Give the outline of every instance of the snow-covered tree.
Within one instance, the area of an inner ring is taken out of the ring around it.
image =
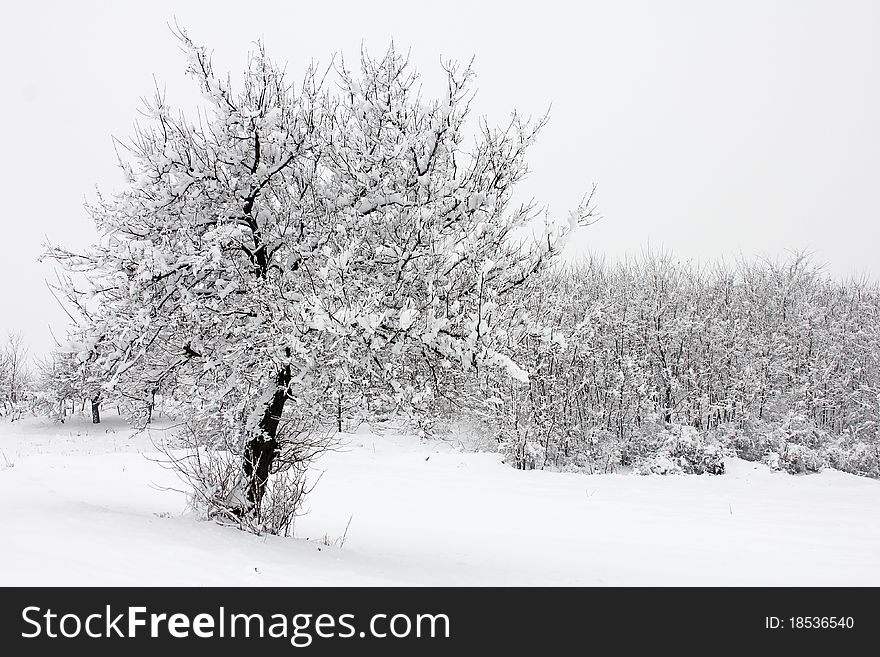
[[[28,355],[29,350],[22,335],[16,332],[10,332],[7,336],[5,343],[0,344],[0,415],[5,415],[14,420],[20,416],[23,407],[29,398],[31,378]]]
[[[44,357],[38,359],[35,379],[33,385],[38,404],[46,414],[63,423],[68,414],[74,415],[78,408],[82,411],[89,405],[93,423],[100,423],[100,406],[107,398],[102,385],[103,373],[94,369],[89,361],[83,358],[86,354],[78,349],[76,340],[70,340],[63,348],[59,345]]]
[[[399,409],[417,408],[439,395],[454,372],[490,370],[523,381],[527,377],[504,350],[529,324],[528,317],[512,315],[504,300],[550,260],[570,230],[590,214],[585,204],[561,222],[550,221],[535,205],[511,206],[512,189],[527,173],[525,156],[543,122],[531,123],[515,113],[500,130],[480,121],[472,140],[466,127],[474,80],[472,68],[446,64],[446,90],[438,100],[422,98],[418,74],[394,46],[378,59],[363,53],[357,74],[340,64],[323,71],[311,65],[300,84],[292,84],[260,47],[252,57],[240,87],[215,74],[208,54],[182,31],[179,36],[189,61],[187,71],[201,91],[206,105],[194,120],[173,111],[160,94],[146,106],[146,120],[120,154],[126,187],[110,198],[102,197],[89,208],[101,237],[82,254],[53,245],[47,252],[68,270],[62,292],[82,316],[81,360],[105,373],[105,387],[133,395],[168,384],[205,436],[232,436],[242,459],[241,475],[222,502],[242,515],[259,509],[269,473],[308,457],[309,435],[332,396],[355,386]]]

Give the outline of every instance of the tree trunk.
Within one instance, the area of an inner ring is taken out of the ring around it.
[[[97,396],[92,398],[91,403],[91,411],[92,421],[95,425],[100,423],[100,412],[99,410],[100,398]]]
[[[146,424],[151,424],[152,420],[153,411],[155,406],[155,400],[156,390],[152,390],[150,393],[150,400],[147,405],[147,413]]]
[[[265,490],[272,464],[276,456],[278,447],[277,432],[283,410],[288,394],[288,388],[291,378],[290,366],[286,365],[279,370],[276,376],[276,388],[270,401],[267,405],[258,426],[260,432],[248,441],[245,447],[243,466],[246,482],[246,493],[249,511],[258,512]]]
[[[343,429],[342,414],[342,393],[340,390],[337,400],[337,432],[341,433]]]

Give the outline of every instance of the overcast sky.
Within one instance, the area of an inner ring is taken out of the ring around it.
[[[810,249],[835,277],[866,272],[880,277],[880,1],[590,2],[377,1],[363,2],[164,2],[46,2],[34,0],[6,6],[0,36],[3,83],[0,183],[5,207],[0,264],[0,331],[21,330],[37,354],[51,348],[50,323],[61,338],[66,320],[45,287],[53,267],[36,263],[44,239],[81,248],[95,233],[81,206],[96,186],[110,192],[121,183],[110,136],[130,136],[141,97],[151,94],[155,74],[172,102],[190,103],[183,59],[167,24],[176,17],[194,39],[213,50],[216,70],[240,72],[254,40],[262,38],[274,59],[285,61],[296,78],[311,58],[327,63],[335,51],[355,59],[362,43],[373,52],[383,51],[390,41],[409,49],[431,92],[440,58],[475,59],[479,92],[474,110],[499,124],[515,109],[538,116],[552,104],[551,118],[530,158],[533,173],[521,187],[562,217],[596,181],[602,222],[580,231],[571,248],[614,256],[661,247],[687,260],[782,255],[789,249]]]

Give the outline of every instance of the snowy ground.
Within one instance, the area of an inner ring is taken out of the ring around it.
[[[95,428],[82,419],[62,425],[40,420],[0,421],[0,585],[806,585],[880,585],[880,482],[831,471],[805,477],[770,472],[765,466],[729,459],[726,476],[641,477],[628,475],[584,475],[517,471],[502,464],[496,454],[462,452],[447,443],[365,433],[347,435],[343,451],[326,455],[317,466],[325,473],[309,501],[309,513],[297,523],[297,538],[256,537],[184,514],[184,495],[165,489],[181,485],[173,474],[149,459],[156,454],[147,435],[134,435],[114,417]],[[343,547],[323,544],[341,538],[351,518]]]

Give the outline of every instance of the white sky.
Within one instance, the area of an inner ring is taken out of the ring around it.
[[[169,101],[190,102],[183,59],[166,24],[176,16],[195,40],[213,49],[216,70],[239,72],[254,39],[264,38],[271,56],[287,63],[295,78],[312,57],[326,63],[335,51],[355,60],[362,41],[373,52],[383,51],[392,37],[398,46],[412,49],[413,60],[428,84],[437,78],[439,56],[465,60],[475,55],[479,95],[474,109],[501,124],[512,109],[539,115],[552,103],[551,120],[531,154],[532,173],[522,188],[563,217],[595,180],[602,222],[579,232],[572,248],[615,256],[661,247],[685,259],[784,254],[787,249],[811,249],[835,276],[865,273],[880,277],[880,3],[873,1],[585,2],[378,1],[362,2],[166,2],[50,2],[34,0],[5,7],[0,42],[3,82],[0,187],[5,207],[0,257],[0,331],[22,330],[37,354],[51,348],[50,323],[61,338],[66,320],[44,285],[53,267],[36,263],[44,238],[75,247],[85,245],[94,233],[81,205],[97,185],[109,192],[121,183],[110,136],[128,137],[142,97],[152,92],[154,74],[167,89]]]

